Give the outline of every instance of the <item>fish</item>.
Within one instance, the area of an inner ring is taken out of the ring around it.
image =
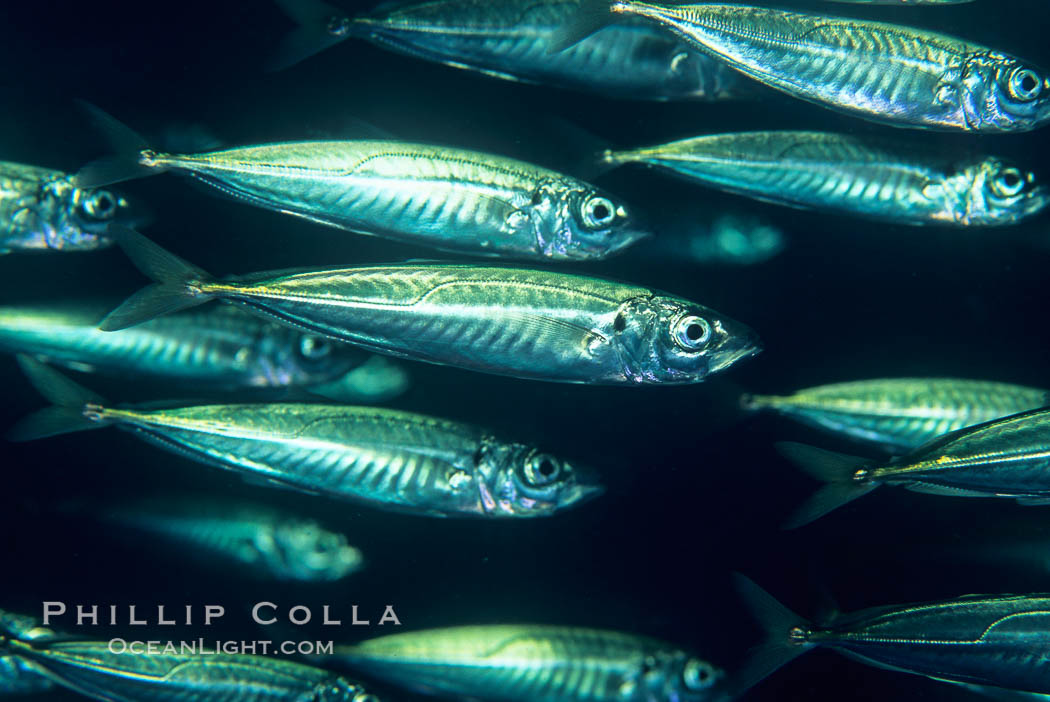
[[[378,353],[524,379],[603,385],[693,384],[761,351],[756,334],[745,326],[699,304],[639,286],[542,270],[460,264],[402,264],[263,273],[221,281],[159,247],[136,231],[124,229],[118,238],[119,244],[144,273],[158,282],[135,294],[103,320],[99,328],[108,331],[129,327],[164,313],[218,299],[234,302],[300,329],[350,343]]]
[[[725,673],[721,669],[670,644],[632,634],[595,629],[529,625],[482,625],[415,631],[379,637],[349,646],[337,646],[329,661],[415,691],[449,697],[500,702],[729,702]]]
[[[208,465],[231,471],[249,481],[270,487],[369,505],[375,508],[433,517],[468,516],[491,518],[522,518],[548,516],[601,493],[585,469],[525,444],[503,440],[480,428],[434,417],[372,407],[290,403],[184,405],[152,403],[148,408],[116,407],[48,367],[22,355],[18,360],[33,386],[54,404],[22,420],[7,433],[10,440],[24,441],[113,425],[132,432],[150,443]]]
[[[1041,594],[1021,595],[971,595],[937,602],[872,608],[836,617],[826,624],[816,625],[795,614],[747,578],[737,576],[738,587],[750,610],[765,631],[768,638],[739,672],[738,690],[746,690],[791,660],[814,648],[826,647],[870,665],[942,681],[994,687],[1017,692],[1050,693],[1050,664],[1046,657],[1050,604],[1050,596]]]
[[[826,210],[906,225],[985,226],[1013,225],[1044,211],[1050,202],[1050,190],[1034,173],[998,156],[964,156],[927,149],[917,143],[826,132],[766,131],[707,135],[656,146],[625,150],[606,150],[598,157],[604,168],[635,162],[664,170],[687,180],[755,199],[805,209]]]
[[[113,223],[135,224],[142,222],[143,209],[132,207],[132,203],[123,196],[105,189],[77,187],[74,175],[48,168],[10,162],[0,162],[0,253],[58,251],[93,251],[113,245],[107,231]]]
[[[97,516],[100,521],[115,525],[134,534],[138,544],[144,535],[186,547],[186,556],[205,557],[223,568],[235,567],[270,579],[301,582],[329,582],[339,580],[359,571],[365,563],[360,550],[348,544],[345,535],[327,529],[316,520],[254,503],[195,496],[146,500],[113,506],[100,511]],[[152,538],[144,543],[155,544]]]
[[[17,656],[0,654],[0,697],[41,693],[53,689],[54,684],[31,663]],[[55,637],[55,632],[40,626],[36,619],[0,610],[0,635],[18,636],[27,640],[50,638]]]
[[[916,492],[948,496],[1013,498],[1021,505],[1050,505],[1050,409],[1039,409],[987,422],[942,436],[897,459],[886,462],[839,454],[797,443],[782,443],[777,446],[783,456],[813,477],[826,484],[792,516],[784,528],[793,528],[804,525],[882,485],[897,485]]]
[[[326,383],[308,387],[311,393],[344,403],[365,403],[370,404],[386,402],[404,394],[411,386],[411,378],[407,371],[397,362],[381,356],[370,356],[368,359],[342,376]]]
[[[154,320],[133,328],[114,333],[101,332],[97,325],[111,305],[104,302],[68,302],[48,304],[0,307],[0,351],[20,353],[73,370],[129,378],[146,378],[213,390],[314,388],[326,387],[338,395],[339,383],[352,393],[346,378],[369,359],[369,355],[351,346],[335,343],[323,336],[297,331],[229,305],[187,311]],[[387,387],[396,391],[401,384],[389,377]]]
[[[645,22],[628,20],[607,27],[560,54],[549,50],[557,29],[574,17],[582,0],[506,0],[496,3],[479,0],[434,0],[380,7],[371,12],[353,16],[314,0],[278,0],[278,4],[300,27],[288,37],[270,68],[284,68],[353,36],[394,52],[505,80],[545,85],[621,99],[650,100],[693,100],[716,101],[742,98],[752,95],[751,82],[730,67]]]
[[[57,640],[53,641],[26,641],[0,636],[0,650],[31,663],[55,683],[83,695],[107,702],[183,702],[188,699],[204,702],[298,702],[309,699],[318,702],[377,702],[377,698],[355,683],[310,665],[265,655],[229,654],[210,650],[206,652],[168,652],[162,647],[155,653],[122,651],[110,641]]]
[[[936,6],[962,4],[973,2],[975,0],[826,0],[828,1],[853,4],[888,5],[904,7],[905,6]]]
[[[892,453],[906,452],[917,448],[939,436],[982,423],[1050,405],[1050,394],[1047,390],[999,382],[948,378],[884,378],[831,384],[804,389],[789,395],[743,395],[741,405],[748,410],[770,410],[815,427],[873,445]]]
[[[109,136],[117,155],[87,164],[74,178],[82,187],[97,186],[170,171],[194,178],[225,197],[334,228],[464,254],[549,261],[599,260],[617,253],[650,234],[626,205],[613,195],[579,179],[515,159],[463,149],[393,140],[308,141],[265,144],[200,153],[161,153],[148,148],[144,139],[97,108],[89,108],[93,118]]]
[[[584,0],[574,22],[564,26],[554,44],[555,49],[568,46],[608,24],[626,17],[646,18],[760,83],[801,99],[867,120],[897,127],[983,133],[1025,132],[1044,126],[1050,118],[1050,74],[1026,60],[962,39],[909,26],[760,7],[729,4],[664,5],[630,0]]]
[[[641,245],[635,253],[638,257],[668,265],[718,265],[749,266],[766,262],[781,253],[787,246],[787,237],[779,226],[761,217],[743,213],[728,212],[711,215],[702,211],[687,213],[665,229],[660,230],[659,236]]]

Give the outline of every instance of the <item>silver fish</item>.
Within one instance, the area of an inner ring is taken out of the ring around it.
[[[334,659],[359,671],[423,693],[496,702],[712,702],[729,700],[729,690],[722,670],[671,645],[648,638],[619,632],[579,628],[525,625],[487,625],[418,631],[379,637],[351,646],[336,646]]]
[[[0,648],[33,664],[57,684],[87,696],[106,702],[184,702],[189,699],[206,702],[376,702],[376,698],[348,680],[311,666],[270,656],[220,653],[215,651],[188,653],[173,652],[135,653],[112,648],[110,641],[24,641],[0,636]]]
[[[194,556],[205,556],[222,566],[243,568],[262,576],[286,581],[323,582],[339,580],[362,569],[364,560],[360,550],[348,544],[345,535],[327,529],[315,520],[256,504],[224,500],[194,498],[151,500],[104,509],[98,515],[98,519],[137,532],[139,542],[144,534],[186,546]]]
[[[673,224],[661,229],[658,236],[640,246],[634,256],[668,265],[680,265],[685,264],[746,266],[760,264],[780,254],[787,246],[787,237],[777,225],[763,218],[744,213],[724,213],[712,215],[698,210],[676,219]]]
[[[1029,131],[1050,121],[1050,74],[1029,62],[962,39],[901,25],[733,4],[664,5],[626,0],[586,0],[575,26],[566,26],[556,46],[567,45],[617,18],[638,17],[649,19],[755,80],[799,98],[891,126],[992,133]]]
[[[648,236],[627,208],[612,195],[578,179],[514,159],[467,150],[390,140],[324,141],[277,143],[192,154],[165,154],[146,148],[143,139],[108,115],[92,107],[95,118],[109,134],[119,155],[87,165],[76,175],[77,184],[96,186],[171,170],[192,177],[215,188],[221,194],[260,207],[340,229],[480,256],[500,256],[560,261],[602,259]]]
[[[105,248],[113,243],[106,233],[113,222],[133,223],[134,217],[128,200],[107,190],[77,187],[73,176],[56,170],[9,162],[0,162],[0,254],[21,251],[84,251]]]
[[[1047,655],[1050,642],[1050,595],[967,596],[939,602],[874,608],[836,617],[827,624],[815,625],[790,611],[746,578],[740,578],[740,590],[767,633],[767,642],[740,671],[740,689],[745,690],[791,660],[816,647],[828,647],[850,657],[878,667],[925,676],[940,681],[993,686],[1019,692],[1050,693],[1050,662]]]
[[[936,439],[897,459],[887,462],[837,454],[801,444],[784,443],[779,445],[782,454],[813,477],[826,483],[788,522],[787,528],[794,528],[810,522],[846,503],[870,492],[881,485],[897,485],[913,491],[946,496],[1014,498],[1021,505],[1050,505],[1050,409],[1041,409],[1011,416],[960,430]]]
[[[118,240],[134,263],[160,282],[133,296],[104,320],[100,328],[111,331],[137,324],[156,315],[218,299],[232,301],[296,327],[346,341],[380,353],[514,377],[561,382],[621,385],[694,383],[760,351],[754,332],[706,307],[645,288],[593,278],[538,270],[469,265],[409,264],[294,272],[263,273],[222,282],[167,252],[135,232],[124,229]]]
[[[939,436],[967,427],[1050,405],[1050,391],[1005,383],[947,378],[890,378],[838,383],[808,388],[786,396],[744,395],[741,405],[750,410],[770,410],[833,433],[874,444],[891,452],[912,450]]]
[[[525,517],[549,516],[601,492],[576,466],[524,444],[503,441],[478,428],[431,417],[379,408],[306,404],[240,404],[131,408],[116,408],[46,366],[21,356],[19,360],[31,381],[55,405],[30,416],[10,431],[10,439],[21,441],[113,425],[126,429],[161,447],[236,473],[250,480],[281,488],[365,503],[380,508],[428,516]]]
[[[51,690],[55,685],[30,662],[17,656],[0,654],[0,697],[18,695],[34,694]],[[56,633],[40,626],[36,619],[0,610],[0,636],[8,635],[28,640],[53,638]]]
[[[382,8],[354,17],[314,0],[277,0],[279,4],[301,27],[289,37],[272,67],[285,67],[349,37],[359,38],[395,52],[502,79],[555,86],[618,98],[650,100],[724,100],[750,95],[750,82],[728,66],[645,22],[626,21],[605,28],[563,52],[550,50],[557,31],[577,13],[582,0],[432,0]]]
[[[764,201],[797,207],[830,210],[907,225],[996,226],[1015,224],[1044,210],[1050,202],[1050,188],[1037,182],[1036,175],[996,156],[964,157],[923,149],[918,144],[823,132],[772,131],[708,135],[645,148],[603,152],[601,162],[614,166],[635,161],[663,169],[692,181]]]
[[[337,394],[341,382],[368,358],[368,354],[318,335],[300,332],[226,305],[198,311],[194,310],[158,319],[118,333],[104,333],[96,327],[104,315],[105,305],[80,303],[0,308],[0,351],[29,354],[38,359],[80,371],[122,376],[126,378],[145,377],[212,389],[289,388],[331,384],[331,392]]]

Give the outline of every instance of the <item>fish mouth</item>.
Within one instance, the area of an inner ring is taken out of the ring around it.
[[[760,340],[755,332],[749,330],[743,334],[739,334],[735,340],[719,350],[709,367],[709,373],[721,372],[738,362],[762,353],[763,348]]]

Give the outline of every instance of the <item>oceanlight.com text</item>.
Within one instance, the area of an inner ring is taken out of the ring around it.
[[[202,638],[194,640],[127,640],[120,637],[109,640],[108,648],[111,653],[118,655],[124,654],[133,655],[234,655],[238,654],[259,655],[331,655],[334,651],[333,641],[294,641],[288,640],[277,642],[269,640],[206,640]]]

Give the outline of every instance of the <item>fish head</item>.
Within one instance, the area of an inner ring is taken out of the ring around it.
[[[746,326],[702,305],[670,296],[652,295],[629,299],[620,306],[611,325],[611,340],[619,355],[624,375],[637,383],[654,384],[682,384],[699,382],[709,375],[724,370],[740,360],[756,355],[762,350],[757,335]]]
[[[534,193],[529,207],[530,217],[537,250],[545,256],[555,260],[592,260],[605,258],[649,236],[649,232],[639,224],[637,216],[631,213],[626,206],[611,195],[581,182],[566,181],[541,185]]]
[[[104,188],[81,188],[73,187],[69,195],[67,235],[70,239],[91,240],[95,241],[99,247],[108,246],[111,242],[108,233],[112,226],[117,225],[128,227],[141,226],[149,222],[149,217],[142,205],[137,205],[124,196]]]
[[[365,691],[361,686],[351,682],[341,676],[332,675],[323,679],[316,684],[308,697],[302,697],[312,702],[379,702],[377,697]]]
[[[639,683],[645,694],[635,697],[650,702],[712,702],[728,700],[730,696],[724,671],[703,660],[680,651],[661,651],[647,656],[643,661]]]
[[[480,511],[485,515],[499,517],[528,517],[547,516],[562,509],[576,505],[601,493],[602,489],[586,470],[559,458],[522,444],[501,442],[491,439],[484,439],[478,455],[476,470],[476,486],[479,496]]]
[[[246,364],[257,364],[259,371],[257,379],[260,385],[275,387],[291,386],[295,387],[308,386],[335,381],[344,377],[362,364],[368,355],[353,347],[317,334],[309,333],[285,332],[285,328],[274,325],[267,334],[260,336],[255,344],[242,350]]]
[[[998,158],[986,158],[969,168],[966,179],[969,189],[961,224],[984,226],[1012,224],[1038,213],[1050,204],[1050,188],[1038,182],[1034,172],[1025,171],[1013,164]]]
[[[315,521],[304,519],[288,519],[278,523],[273,531],[266,548],[260,548],[272,571],[286,578],[304,581],[330,581],[339,579],[360,568],[363,559],[359,550],[348,544],[344,535],[325,529]]]
[[[1041,68],[1009,56],[995,53],[973,59],[963,80],[967,87],[963,105],[968,126],[974,130],[1003,131],[1025,131],[1037,128],[1050,121],[1050,74]]]

